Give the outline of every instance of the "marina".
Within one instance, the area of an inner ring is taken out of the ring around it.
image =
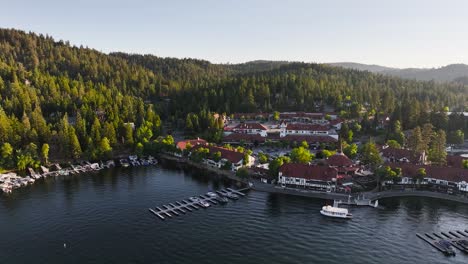
[[[468,230],[456,230],[458,231],[453,231],[434,233],[426,233],[423,235],[419,233],[416,234],[417,237],[423,240],[441,252],[448,256],[455,256],[456,254],[453,248],[455,248],[462,252],[468,254]]]
[[[215,192],[209,192],[203,195],[193,196],[186,199],[165,205],[160,206],[162,207],[149,208],[149,211],[160,219],[165,220],[167,216],[169,218],[197,210],[203,208],[207,208],[212,205],[225,204],[227,198],[234,200],[236,200],[247,195],[243,191],[249,190],[249,188],[245,188],[237,190],[230,188],[224,188]]]
[[[115,163],[114,160],[109,160],[105,162],[93,163],[87,161],[83,161],[79,164],[69,164],[70,168],[62,168],[60,164],[57,163],[51,164],[47,167],[42,165],[39,167],[42,173],[36,171],[32,168],[26,168],[30,176],[23,177],[14,172],[11,172],[0,174],[0,190],[5,194],[9,194],[15,189],[32,184],[37,180],[44,178],[73,175],[90,172],[96,172],[105,169],[115,167]],[[150,156],[146,158],[139,158],[135,155],[129,156],[130,164],[127,159],[120,159],[120,166],[127,167],[131,164],[133,167],[155,165],[159,162],[154,157]]]

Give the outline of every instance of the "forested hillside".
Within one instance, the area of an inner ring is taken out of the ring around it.
[[[212,112],[226,113],[282,110],[319,111],[326,105],[334,107],[344,116],[361,117],[391,115],[401,122],[405,129],[437,120],[438,114],[448,106],[452,112],[464,110],[467,105],[468,89],[462,82],[450,84],[411,81],[364,72],[316,64],[277,62],[256,62],[232,65],[217,65],[203,60],[164,58],[148,55],[133,55],[121,53],[105,54],[92,49],[72,46],[68,42],[56,41],[51,37],[7,29],[0,29],[0,125],[1,167],[8,168],[17,166],[22,168],[46,159],[48,147],[56,157],[101,159],[110,156],[113,150],[139,150],[151,143],[161,132],[161,120],[183,129],[187,116],[196,117],[200,131],[219,132],[221,124],[213,118]]]

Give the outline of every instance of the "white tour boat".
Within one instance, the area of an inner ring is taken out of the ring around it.
[[[323,206],[321,211],[320,212],[321,214],[325,216],[339,218],[350,219],[352,218],[352,214],[348,212],[348,210],[349,209],[336,207],[328,205],[327,206]]]

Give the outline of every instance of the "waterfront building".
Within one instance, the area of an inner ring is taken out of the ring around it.
[[[457,190],[466,193],[468,192],[468,170],[460,167],[447,167],[423,165],[407,164],[392,164],[388,164],[391,168],[401,168],[402,172],[402,176],[400,181],[396,183],[389,181],[385,182],[385,185],[392,185],[396,184],[403,185],[412,185],[419,182],[413,180],[417,178],[419,169],[424,169],[426,173],[425,178],[418,183],[421,185],[425,185],[436,188],[436,189],[449,192]]]
[[[209,153],[212,154],[219,152],[221,154],[221,158],[219,160],[215,160],[212,158],[208,158],[204,159],[204,163],[210,166],[215,167],[220,169],[229,161],[231,164],[231,170],[236,172],[239,168],[244,167],[249,167],[253,166],[255,162],[255,158],[250,155],[246,155],[243,153],[225,148],[216,146],[211,146],[207,145],[202,147],[209,149]],[[244,158],[247,158],[248,160],[244,162]],[[201,147],[203,146],[198,146]]]
[[[349,178],[349,176],[353,176],[355,173],[359,168],[357,165],[342,152],[338,152],[333,155],[329,157],[326,161],[329,167],[336,168],[340,177],[345,178]]]
[[[278,179],[278,183],[283,186],[297,188],[305,188],[323,191],[331,191],[335,189],[338,175],[338,170],[329,166],[293,163],[289,163],[281,166],[279,170]]]

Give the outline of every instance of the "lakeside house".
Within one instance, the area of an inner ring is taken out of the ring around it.
[[[338,173],[338,169],[327,166],[321,165],[317,165],[294,163],[288,163],[281,166],[279,170],[278,179],[278,183],[284,186],[296,188],[305,188],[323,191],[331,191],[335,189],[335,185],[337,180]]]
[[[413,180],[417,178],[419,169],[424,169],[426,173],[425,178],[418,184],[425,185],[430,185],[443,190],[457,190],[461,192],[468,192],[468,170],[460,167],[448,167],[440,166],[420,165],[405,163],[407,164],[399,164],[391,163],[387,164],[392,168],[401,168],[402,172],[401,180],[397,182],[389,181],[384,182],[387,185],[392,185],[396,184],[405,185],[412,185],[418,183]]]
[[[243,153],[232,150],[226,148],[215,146],[202,146],[200,145],[194,148],[195,149],[201,147],[207,148],[211,154],[219,152],[221,156],[219,160],[215,160],[209,157],[204,159],[203,162],[208,165],[220,169],[229,161],[231,164],[231,171],[236,171],[241,168],[245,166],[245,167],[249,167],[253,166],[255,162],[255,158],[250,155],[246,155]],[[244,158],[247,158],[248,160],[244,162]]]

